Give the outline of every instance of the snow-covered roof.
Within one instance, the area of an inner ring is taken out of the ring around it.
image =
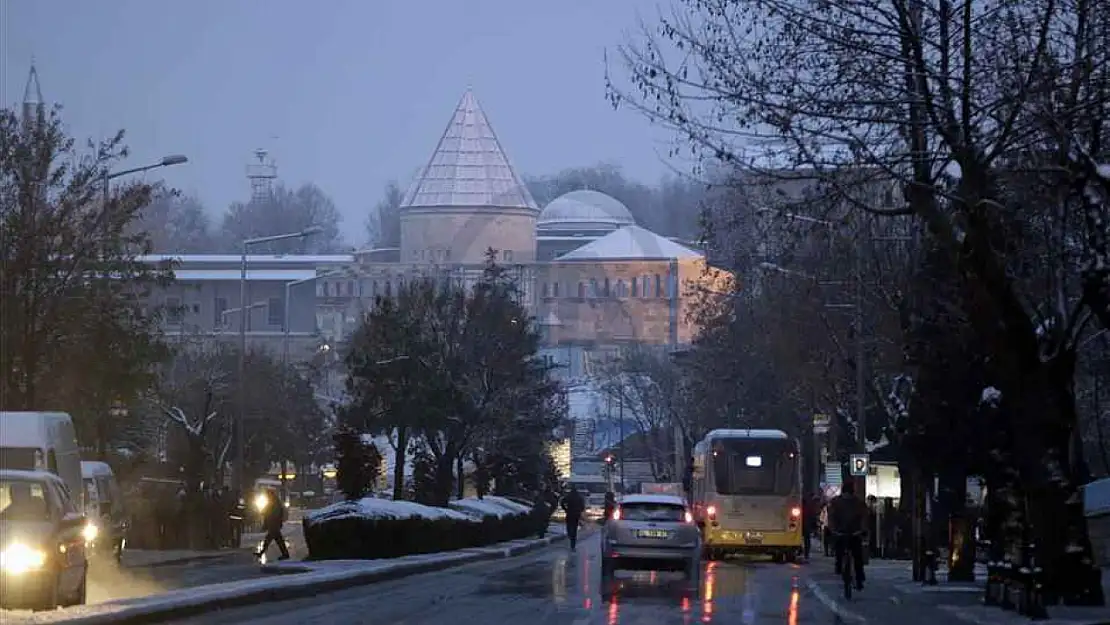
[[[489,207],[539,209],[523,181],[513,169],[484,112],[469,88],[463,95],[430,160],[410,186],[401,204],[402,208],[419,207]]]
[[[327,264],[348,264],[354,262],[354,254],[314,255],[300,255],[296,254],[276,255],[247,255],[248,266],[255,264],[302,264],[312,266]],[[178,262],[183,265],[198,264],[239,264],[242,260],[241,255],[216,254],[151,254],[139,256],[137,261],[154,263],[172,261]]]
[[[248,269],[246,276],[247,281],[294,281],[314,278],[318,275],[315,269],[274,269],[266,270]],[[239,281],[241,277],[241,269],[211,269],[205,270],[177,269],[173,271],[175,279],[181,281]]]
[[[700,258],[702,254],[665,238],[637,225],[630,225],[619,229],[570,252],[558,257],[556,261],[635,260],[664,260]]]
[[[616,228],[626,225],[634,225],[635,221],[630,211],[619,201],[603,193],[591,190],[577,190],[565,194],[553,200],[544,207],[537,220],[537,230],[559,230],[564,231],[591,230],[602,228]]]
[[[679,496],[663,494],[630,494],[620,497],[620,502],[622,505],[633,504],[646,504],[669,505],[686,506],[685,500]]]

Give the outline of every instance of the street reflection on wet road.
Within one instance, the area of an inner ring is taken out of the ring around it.
[[[527,556],[476,564],[312,597],[226,611],[182,621],[189,623],[241,623],[253,625],[290,625],[294,623],[328,623],[392,625],[597,625],[697,625],[701,624],[784,625],[828,624],[833,616],[811,597],[799,593],[802,566],[747,560],[706,562],[696,580],[686,581],[680,573],[618,572],[616,582],[603,589],[600,578],[599,544],[596,534],[584,539],[575,553],[562,544]]]

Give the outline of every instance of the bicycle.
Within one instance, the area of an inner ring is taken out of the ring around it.
[[[842,574],[844,596],[846,600],[851,600],[854,583],[854,556],[851,542],[846,541],[842,551],[841,566],[841,576]],[[862,540],[864,533],[863,531],[858,531],[848,534],[838,533],[834,535],[838,541],[846,538]]]

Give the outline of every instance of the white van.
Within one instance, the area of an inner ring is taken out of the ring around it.
[[[69,414],[61,412],[12,412],[0,411],[0,469],[21,470],[46,470],[59,476],[69,490],[70,497],[79,510],[84,510],[85,500],[81,471],[80,454],[72,419]]]
[[[112,469],[107,463],[95,461],[81,461],[81,470],[84,483],[84,494],[86,502],[86,516],[97,528],[93,547],[101,551],[112,553],[117,560],[121,558],[126,541],[127,520],[122,491]]]

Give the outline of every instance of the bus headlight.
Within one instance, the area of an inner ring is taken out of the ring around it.
[[[82,528],[82,535],[86,543],[92,543],[98,537],[99,531],[98,527],[95,523],[89,522]]]
[[[6,574],[19,575],[40,569],[46,564],[46,554],[41,551],[20,543],[12,543],[0,552],[0,571]]]

